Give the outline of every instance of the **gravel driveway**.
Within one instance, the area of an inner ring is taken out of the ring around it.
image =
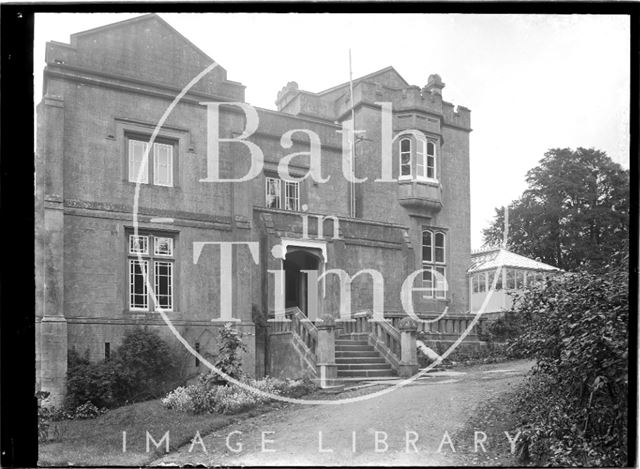
[[[532,363],[523,360],[504,363],[476,366],[430,374],[428,378],[380,397],[342,405],[293,405],[246,420],[202,437],[202,444],[187,445],[152,464],[257,465],[451,465],[464,463],[460,453],[472,451],[474,441],[454,441],[454,435],[464,424],[479,404],[504,392],[520,382]],[[340,395],[333,398],[367,394],[382,387],[377,386]],[[507,440],[505,435],[492,435],[488,432],[485,447],[500,438]]]

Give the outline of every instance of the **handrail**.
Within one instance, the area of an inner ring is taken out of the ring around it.
[[[315,359],[316,353],[317,342],[318,336],[318,332],[316,327],[297,306],[295,306],[285,310],[285,317],[291,321],[291,331],[295,333],[309,350]]]
[[[371,330],[370,323],[369,319],[371,315],[368,311],[363,311],[354,314],[351,321],[340,322],[339,318],[336,322],[342,330],[343,334],[370,334]]]
[[[392,326],[391,323],[384,321],[369,322],[371,323],[371,335],[376,341],[376,348],[384,354],[387,361],[389,361],[396,369],[401,360],[401,338],[399,330]]]
[[[286,309],[284,313],[284,320],[277,321],[273,321],[275,314],[270,314],[271,321],[268,322],[269,334],[275,336],[282,334],[290,334],[291,338],[291,343],[295,350],[306,365],[306,367],[314,376],[317,373],[316,368],[317,357],[316,353],[318,340],[318,331],[316,327],[304,314],[298,307],[292,307]]]

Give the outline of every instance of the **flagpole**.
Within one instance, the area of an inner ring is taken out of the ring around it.
[[[351,48],[349,48],[349,75],[350,93],[351,115],[352,130],[350,142],[351,146],[351,168],[352,178],[355,178],[355,152],[356,148],[355,143],[355,117],[354,96],[352,74],[352,63]],[[350,186],[350,212],[352,218],[356,216],[355,187],[355,182],[351,181]]]

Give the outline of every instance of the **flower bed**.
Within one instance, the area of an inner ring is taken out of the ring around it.
[[[211,413],[234,414],[270,401],[273,399],[258,393],[250,391],[234,384],[219,385],[213,384],[204,376],[197,383],[187,386],[178,387],[161,400],[162,405],[167,408],[189,413],[198,414],[206,412]],[[293,397],[297,397],[307,394],[315,389],[315,385],[309,380],[283,380],[268,377],[262,380],[245,380],[246,384],[255,389],[272,394]]]

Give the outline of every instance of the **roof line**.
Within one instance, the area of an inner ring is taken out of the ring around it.
[[[393,71],[397,74],[407,87],[410,86],[409,84],[396,69],[392,66],[387,66],[387,67],[373,72],[353,80],[354,85],[358,82],[365,80],[380,73],[388,71]],[[314,94],[319,95],[323,95],[349,85],[349,81],[341,84],[322,91]]]
[[[485,246],[474,250],[473,249],[471,254],[481,254],[495,251],[496,250],[502,249],[502,247],[500,246]]]
[[[178,35],[197,51],[197,52],[211,61],[214,62],[216,61],[212,58],[180,32],[178,31],[159,15],[155,13],[143,14],[145,15],[138,16],[114,23],[112,23],[87,30],[71,34],[70,38],[72,45],[75,41],[75,38],[86,35],[95,33],[100,31],[119,27],[133,23],[155,19]]]
[[[500,255],[500,251],[512,256],[512,259],[503,259],[499,265],[503,267],[511,267],[535,270],[563,270],[551,265],[510,251],[502,247],[499,246],[487,248],[483,251],[477,251],[472,253],[472,259],[479,263],[469,268],[468,273],[490,269],[495,267],[497,259]],[[513,257],[522,259],[524,262],[537,264],[537,266],[525,267],[516,263],[513,259]],[[482,260],[482,255],[483,255],[499,251],[498,255],[491,258]],[[488,263],[489,267],[485,267]]]

